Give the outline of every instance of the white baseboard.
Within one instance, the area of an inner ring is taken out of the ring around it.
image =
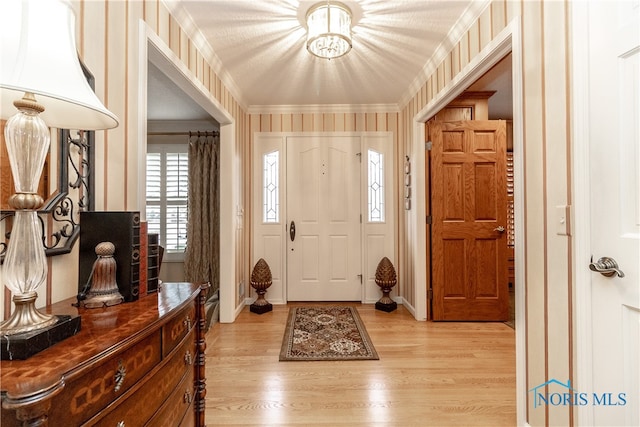
[[[244,301],[244,306],[253,304],[256,300],[258,298],[252,297],[246,297]],[[402,305],[406,305],[406,302],[403,297],[397,296],[392,299],[396,302],[396,303]],[[280,301],[274,301],[270,300],[268,301],[274,305],[286,305],[287,303],[288,302]],[[365,304],[374,304],[379,300],[374,300],[370,301],[365,301],[361,303]],[[413,308],[409,310],[413,312]]]

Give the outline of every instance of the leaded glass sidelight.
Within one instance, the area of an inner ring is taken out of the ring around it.
[[[263,223],[279,223],[279,150],[263,155]]]
[[[368,149],[368,222],[385,222],[384,174],[384,154]]]

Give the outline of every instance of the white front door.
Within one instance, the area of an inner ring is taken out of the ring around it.
[[[584,256],[594,259],[578,259],[576,269],[591,269],[577,273],[578,297],[583,289],[590,307],[582,307],[579,299],[577,310],[587,310],[585,316],[579,316],[578,334],[579,346],[579,361],[587,361],[579,365],[577,391],[587,393],[586,405],[580,409],[578,424],[640,426],[640,125],[640,1],[630,1],[574,3],[577,28],[581,26],[586,37],[578,38],[574,32],[574,42],[587,44],[588,59],[576,57],[576,97],[583,97],[582,102],[575,102],[576,111],[586,111],[581,115],[585,131],[581,139],[581,129],[576,128],[576,150],[581,150],[580,144],[587,139],[589,157],[584,163],[589,165],[584,175],[590,181],[577,185],[589,194],[584,207],[591,211],[576,212],[588,216],[589,222],[583,230],[576,229],[576,239],[582,230],[591,237],[584,239]],[[604,257],[616,260],[619,272],[612,269],[610,261],[597,261]],[[596,270],[609,267],[610,273],[605,276]],[[577,220],[578,225],[584,220],[581,215]]]
[[[287,138],[287,280],[287,300],[292,301],[360,301],[362,297],[362,284],[360,221],[360,139],[352,137],[319,137],[295,137]]]

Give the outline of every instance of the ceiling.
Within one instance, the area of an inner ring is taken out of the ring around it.
[[[157,67],[152,62],[148,62],[148,99],[147,116],[148,120],[159,121],[190,121],[211,120],[211,115],[207,112],[191,98]]]
[[[190,22],[211,50],[209,60],[242,106],[249,109],[267,106],[368,105],[387,105],[397,107],[406,103],[423,84],[431,59],[441,53],[441,49],[450,50],[448,39],[467,29],[464,23],[473,22],[486,3],[467,0],[342,0],[353,12],[353,48],[346,56],[329,61],[315,57],[306,51],[304,14],[318,0],[164,0],[174,15],[179,17],[181,23]],[[149,64],[149,102],[148,115],[150,120],[196,120],[211,116],[192,101],[153,65]],[[511,85],[509,62],[505,77],[503,64],[500,75],[486,76],[482,82],[475,85],[474,90],[498,90],[502,95]],[[508,105],[502,107],[510,111],[510,91],[506,97]]]

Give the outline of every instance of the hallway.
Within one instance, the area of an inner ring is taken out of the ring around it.
[[[246,306],[234,324],[214,324],[207,334],[206,368],[207,388],[206,422],[208,426],[302,426],[512,426],[516,424],[515,379],[515,331],[502,323],[447,323],[417,322],[403,306],[391,313],[375,310],[374,305],[349,304],[356,306],[380,357],[378,361],[310,362],[279,362],[278,358],[289,307],[298,303],[275,305],[273,311],[262,315],[252,314]]]

